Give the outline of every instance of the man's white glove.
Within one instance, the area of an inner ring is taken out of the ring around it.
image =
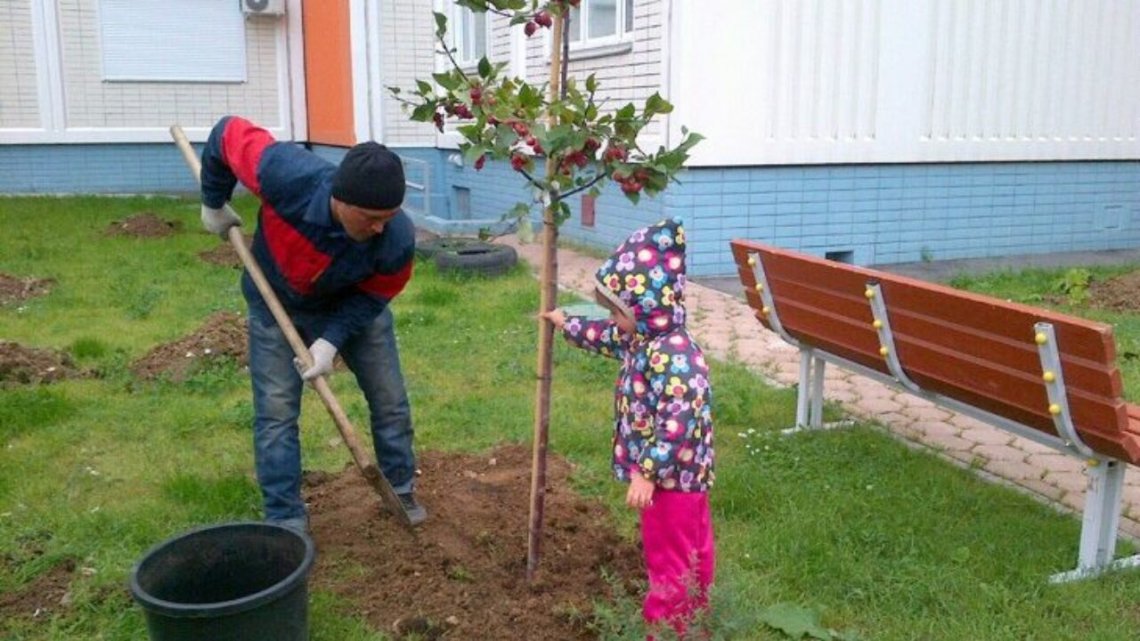
[[[308,349],[314,365],[302,371],[303,365],[298,358],[294,362],[301,374],[303,381],[309,381],[319,376],[323,376],[332,372],[334,359],[338,350],[333,344],[322,338],[315,341]]]
[[[225,239],[231,226],[240,226],[241,222],[240,218],[229,210],[224,208],[216,209],[203,204],[201,207],[201,218],[204,228],[209,232],[220,236]]]

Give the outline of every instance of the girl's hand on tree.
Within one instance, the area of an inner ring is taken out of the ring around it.
[[[554,325],[556,329],[561,330],[565,324],[566,318],[566,314],[560,309],[556,309],[558,308],[539,314],[540,317],[546,319]]]
[[[656,483],[647,479],[639,473],[635,472],[632,477],[629,488],[627,492],[626,501],[628,506],[635,509],[643,509],[651,505]]]

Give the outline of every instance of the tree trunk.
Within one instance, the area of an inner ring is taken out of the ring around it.
[[[537,354],[537,384],[535,405],[527,563],[526,575],[528,582],[534,580],[541,554],[546,477],[552,369],[553,324],[541,316],[538,322],[539,338]],[[555,308],[557,294],[557,250],[558,228],[552,202],[546,202],[543,213],[543,261],[540,278],[540,308],[543,313]],[[563,64],[562,45],[564,20],[563,16],[554,16],[550,68],[549,94],[551,102],[560,98],[561,73]],[[548,181],[554,177],[557,168],[548,155],[546,159],[545,174]],[[553,117],[548,115],[548,126],[554,127]]]

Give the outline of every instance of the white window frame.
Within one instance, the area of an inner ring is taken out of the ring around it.
[[[489,51],[491,36],[491,21],[488,13],[477,13],[450,1],[449,30],[449,42],[455,50],[454,56],[457,63],[464,70],[475,68],[483,57],[489,56]],[[483,28],[484,32],[483,44],[484,50],[480,52],[474,52],[476,42],[475,32],[478,27],[476,23],[481,16],[484,22]],[[473,51],[473,57],[463,57],[464,46],[470,44]],[[471,18],[469,24],[464,25],[464,16]]]
[[[570,52],[574,59],[590,58],[627,52],[632,48],[633,38],[633,26],[631,22],[634,0],[615,0],[614,34],[590,38],[585,31],[589,21],[590,6],[594,0],[582,0],[579,7],[572,10],[570,29],[578,29],[579,39],[570,41]]]

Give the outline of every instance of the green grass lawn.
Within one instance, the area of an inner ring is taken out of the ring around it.
[[[182,530],[207,523],[258,517],[260,500],[252,475],[249,427],[252,413],[246,376],[231,364],[211,368],[182,383],[141,383],[126,368],[153,345],[183,337],[214,310],[243,310],[235,270],[208,265],[196,256],[220,241],[198,231],[198,204],[176,199],[0,198],[0,273],[57,280],[50,295],[0,310],[0,339],[69,351],[101,377],[48,385],[0,387],[0,602],[67,559],[76,565],[68,604],[46,620],[0,621],[0,639],[144,639],[144,618],[124,587],[130,568],[148,548]],[[712,494],[719,551],[715,638],[772,641],[789,637],[764,625],[773,606],[788,604],[816,614],[824,626],[867,640],[1134,640],[1140,627],[1140,571],[1070,585],[1048,585],[1048,575],[1074,567],[1080,527],[1078,520],[895,441],[873,427],[780,437],[794,417],[794,391],[768,388],[738,364],[713,362],[719,480]],[[394,305],[416,423],[418,448],[477,451],[505,441],[528,441],[532,424],[537,286],[524,268],[494,280],[449,280],[422,263],[407,292]],[[574,487],[611,505],[617,527],[632,536],[634,516],[621,506],[622,488],[608,477],[609,417],[615,364],[556,343],[551,448],[579,464]],[[383,639],[331,593],[313,593],[309,627],[315,641],[361,641]],[[311,398],[305,404],[304,456],[307,468],[340,471],[348,457],[322,407]],[[107,224],[145,210],[184,224],[182,233],[159,239],[106,237]],[[613,604],[599,623],[607,640],[640,638],[638,632],[618,625],[637,616],[633,597]],[[354,424],[363,424],[367,412],[347,377],[334,377],[334,387]]]

